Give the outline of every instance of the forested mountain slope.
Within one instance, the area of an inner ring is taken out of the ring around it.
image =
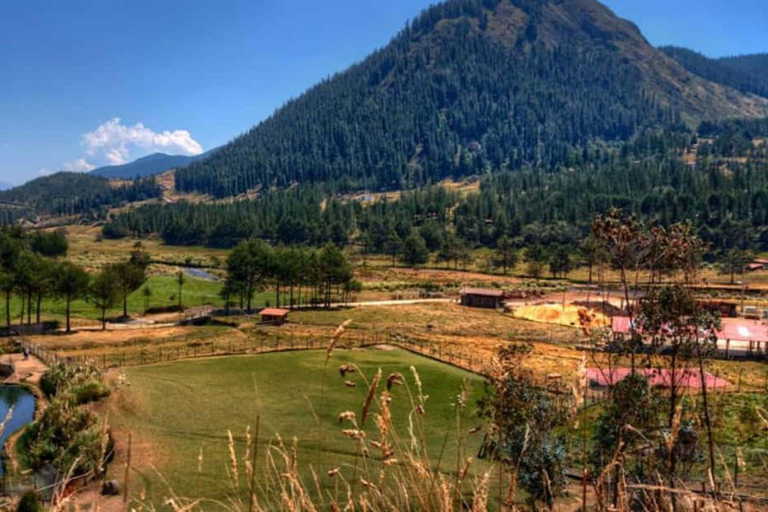
[[[163,193],[152,178],[119,184],[115,184],[104,178],[88,174],[60,172],[33,180],[13,189],[0,192],[0,213],[5,223],[41,214],[60,215],[67,215],[91,212],[117,206],[125,203],[160,197]]]
[[[281,245],[321,245],[330,241],[342,246],[352,241],[373,252],[395,253],[402,242],[415,233],[422,237],[429,249],[454,251],[455,247],[495,246],[501,237],[510,237],[522,246],[574,245],[588,234],[593,217],[617,207],[662,225],[689,220],[716,254],[732,248],[768,250],[768,142],[768,120],[703,123],[700,136],[689,133],[672,134],[664,130],[650,130],[614,148],[594,147],[577,156],[567,170],[556,172],[539,169],[526,169],[488,174],[480,182],[479,191],[464,194],[440,185],[402,193],[397,201],[357,199],[353,197],[329,197],[321,185],[307,185],[266,193],[256,200],[211,204],[198,203],[153,204],[121,213],[103,228],[105,237],[144,237],[156,232],[169,244],[229,247],[254,236]]]
[[[732,69],[737,70],[750,75],[764,82],[768,80],[768,53],[760,53],[762,54],[745,55],[721,58],[717,60]]]
[[[678,47],[666,46],[659,49],[674,59],[690,72],[711,81],[736,89],[745,93],[752,93],[768,98],[768,55],[761,55],[716,59],[712,59],[692,50]]]
[[[326,182],[335,190],[409,188],[436,182],[446,177],[525,167],[552,168],[564,163],[594,140],[623,141],[649,126],[677,129],[707,119],[768,116],[768,100],[704,80],[648,44],[637,28],[594,0],[450,0],[425,11],[386,46],[351,68],[321,83],[204,161],[194,163],[175,176],[178,190],[203,192],[222,198],[260,187],[286,187],[294,183]]]

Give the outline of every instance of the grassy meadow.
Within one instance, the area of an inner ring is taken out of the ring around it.
[[[377,395],[381,393],[390,374],[400,371],[408,385],[392,387],[392,417],[400,442],[408,442],[409,416],[414,409],[408,393],[418,394],[410,367],[417,369],[427,395],[424,438],[431,459],[449,473],[455,470],[457,462],[457,428],[464,437],[469,429],[480,424],[475,414],[476,402],[483,392],[479,376],[400,350],[335,351],[328,365],[324,384],[325,350],[210,359],[127,368],[111,403],[110,420],[124,444],[127,433],[132,433],[134,473],[132,487],[134,497],[146,489],[148,495],[156,504],[170,492],[162,480],[179,496],[224,500],[233,493],[226,473],[231,464],[228,449],[228,430],[234,436],[238,459],[243,454],[246,428],[260,418],[256,472],[259,485],[265,485],[267,453],[280,435],[288,445],[294,437],[298,440],[298,462],[304,482],[312,488],[310,467],[317,473],[329,492],[333,492],[335,481],[325,474],[332,468],[340,468],[341,474],[349,480],[355,470],[357,443],[342,434],[342,428],[352,428],[351,424],[340,425],[338,415],[345,411],[355,411],[359,421],[368,386],[360,374],[354,373],[341,378],[337,369],[343,363],[355,364],[369,380],[381,367],[382,379]],[[465,381],[471,386],[461,424],[457,425],[456,401]],[[475,458],[481,437],[469,437],[464,456]],[[371,439],[378,439],[372,416],[364,427]],[[113,464],[114,477],[122,480],[122,464]],[[376,476],[381,465],[375,462],[369,470]],[[355,381],[356,387],[346,387],[344,380]],[[198,472],[201,449],[203,454],[202,471]],[[371,459],[379,459],[380,455],[372,453]],[[420,419],[413,417],[414,424],[418,426]],[[215,504],[203,508],[215,510]]]
[[[149,307],[171,306],[178,303],[178,287],[176,274],[159,274],[150,276],[142,287],[132,293],[128,299],[128,307],[130,316],[137,316],[143,313],[147,304],[147,298],[144,294],[144,289],[148,288],[152,291],[148,301]],[[192,307],[206,304],[223,305],[223,300],[218,296],[222,285],[220,281],[207,280],[185,276],[182,292],[183,306]],[[65,300],[50,297],[43,300],[41,307],[41,317],[42,321],[51,320],[57,320],[63,323],[65,317],[66,305]],[[73,319],[96,320],[100,318],[100,311],[85,300],[79,299],[72,303],[71,308]],[[18,323],[22,308],[22,299],[15,294],[11,301],[12,322]],[[118,316],[122,314],[122,302],[107,312],[108,316]],[[264,293],[255,296],[256,304],[260,301],[270,300],[272,294]],[[4,309],[5,305],[3,300],[0,322],[4,323],[5,318]],[[33,303],[33,322],[35,314],[35,308]]]

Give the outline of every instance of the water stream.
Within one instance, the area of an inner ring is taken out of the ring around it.
[[[24,388],[16,386],[0,386],[0,422],[5,418],[10,408],[13,407],[13,412],[9,422],[0,436],[0,446],[4,445],[7,439],[16,432],[34,419],[35,403],[35,399],[34,395]],[[0,474],[2,474],[3,469],[0,463]]]

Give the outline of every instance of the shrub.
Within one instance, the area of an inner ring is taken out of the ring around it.
[[[62,363],[58,363],[50,367],[42,376],[40,382],[40,387],[46,397],[50,399],[56,396],[57,393],[60,386],[69,379],[69,369]]]
[[[43,510],[38,497],[37,493],[30,491],[26,491],[22,496],[17,507],[17,512],[42,512]]]
[[[109,388],[99,380],[92,379],[71,387],[70,391],[73,395],[75,403],[79,405],[97,401],[110,395],[110,391]]]

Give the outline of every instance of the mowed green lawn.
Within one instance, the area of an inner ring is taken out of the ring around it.
[[[347,387],[337,371],[341,363],[354,363],[370,379],[380,367],[383,373],[378,395],[385,388],[387,376],[395,372],[401,372],[409,385],[392,387],[393,422],[400,438],[407,438],[408,416],[413,408],[407,392],[417,393],[410,367],[416,367],[428,398],[426,405],[426,443],[432,462],[442,459],[441,468],[448,472],[455,471],[457,463],[457,398],[465,382],[470,388],[466,405],[462,410],[461,437],[468,441],[465,456],[475,457],[482,435],[466,437],[468,429],[480,423],[476,416],[477,401],[483,389],[481,377],[404,351],[371,349],[356,351],[336,351],[328,366],[324,400],[321,394],[325,351],[283,353],[189,361],[126,369],[128,383],[114,398],[110,422],[122,432],[133,432],[135,462],[140,465],[131,485],[134,497],[144,489],[157,505],[168,495],[168,488],[162,483],[158,471],[178,496],[223,500],[232,495],[226,469],[229,465],[227,430],[235,436],[239,459],[243,454],[246,425],[254,425],[257,414],[260,418],[259,450],[256,467],[259,480],[263,483],[267,443],[275,443],[278,434],[288,443],[297,437],[299,466],[306,483],[312,487],[309,469],[311,465],[327,485],[334,485],[326,475],[328,469],[339,467],[347,479],[351,479],[355,462],[356,443],[342,435],[342,428],[353,428],[348,424],[340,426],[337,415],[346,410],[356,411],[359,420],[367,386],[358,374],[347,375],[346,380],[356,380],[357,387]],[[379,439],[370,417],[365,426],[369,439]],[[112,477],[122,480],[123,468],[112,467]],[[198,473],[198,457],[202,447],[204,468]],[[378,459],[381,455],[372,447],[372,457]]]

